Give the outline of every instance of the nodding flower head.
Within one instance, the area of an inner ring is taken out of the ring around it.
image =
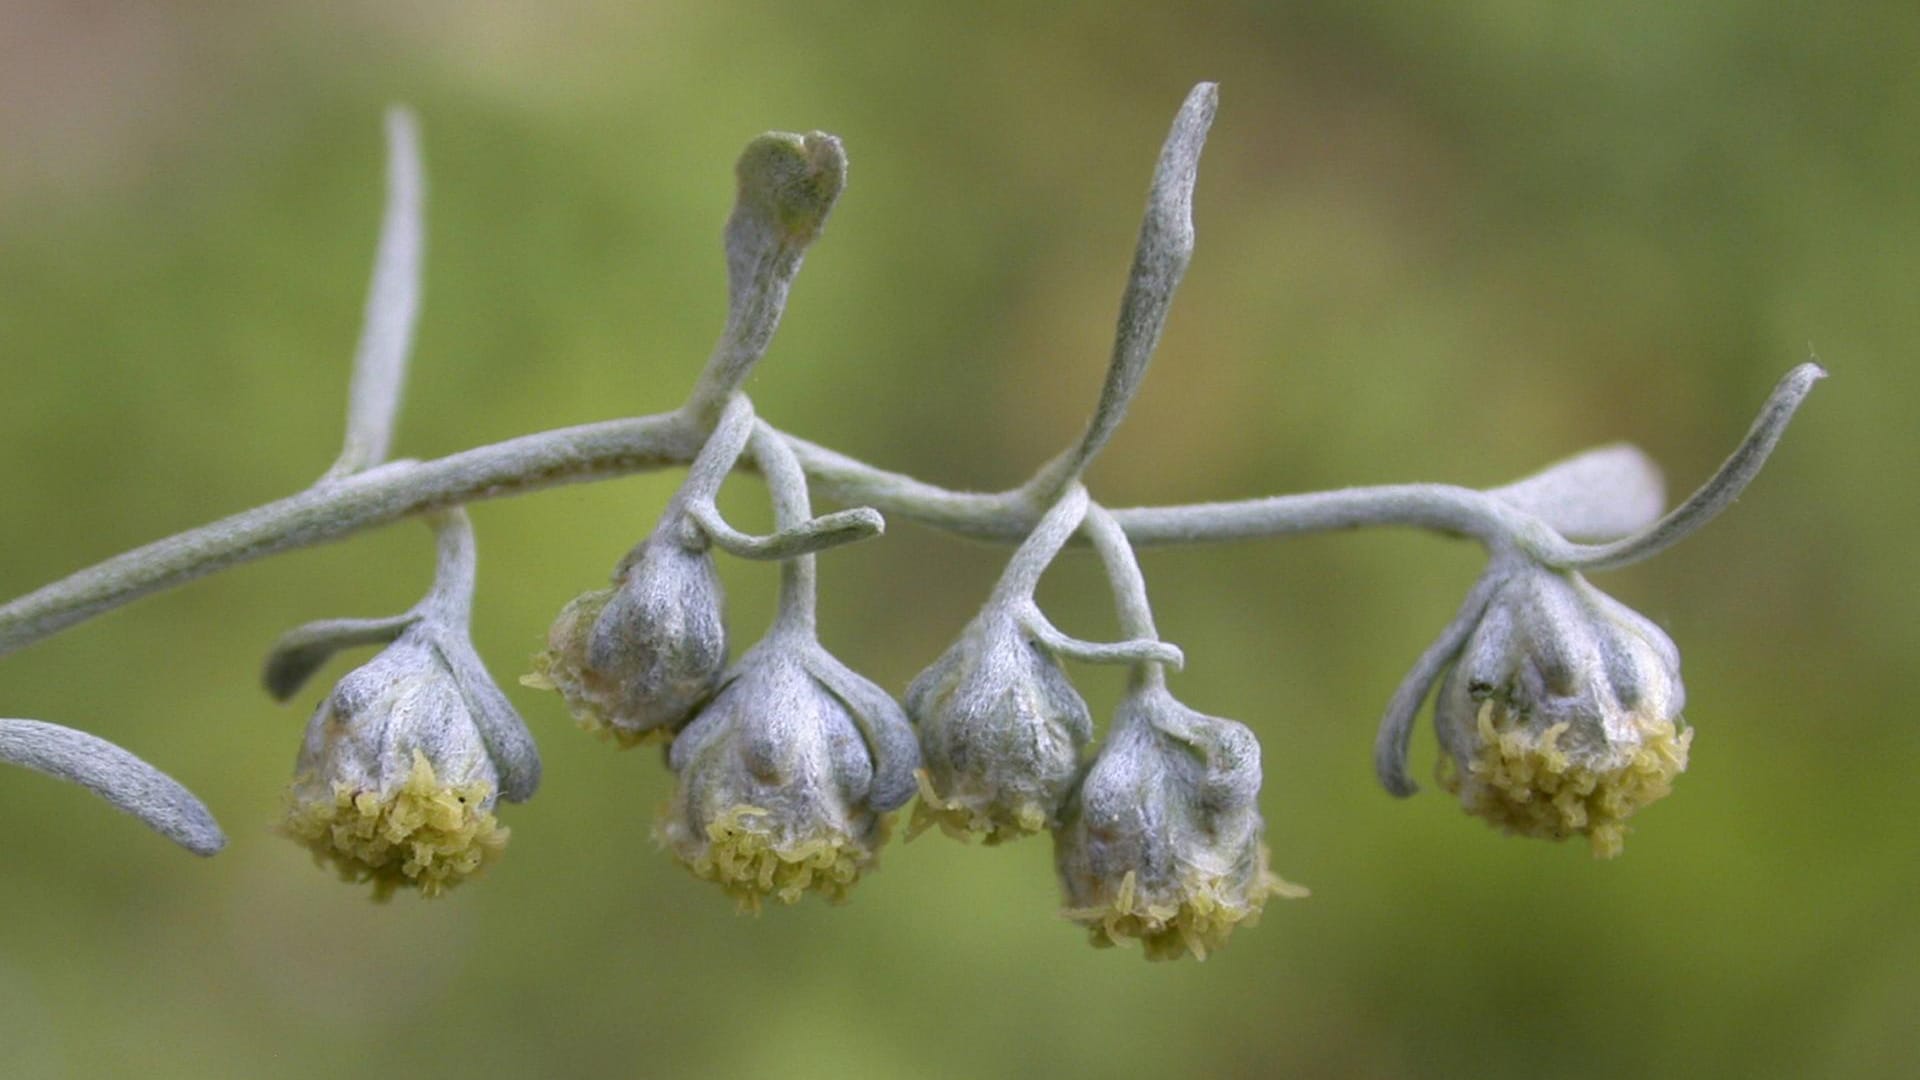
[[[501,770],[489,752],[466,692],[436,642],[421,629],[407,632],[368,663],[341,679],[308,723],[281,830],[313,851],[317,860],[336,869],[345,881],[371,881],[376,899],[386,899],[399,887],[412,887],[431,897],[479,872],[500,856],[510,834],[492,812],[501,789]]]
[[[522,680],[527,685],[559,691],[581,727],[628,747],[649,741],[670,739],[717,686],[726,666],[728,651],[721,586],[709,551],[687,547],[670,528],[661,528],[624,562],[612,587],[584,594],[565,606],[549,632],[549,648],[534,658],[535,672]]]
[[[911,794],[917,759],[912,733],[900,709],[885,692],[843,667],[808,637],[777,633],[743,656],[713,699],[671,745],[668,762],[680,779],[656,832],[662,841],[696,876],[716,882],[746,910],[757,910],[768,896],[790,905],[810,890],[838,902],[873,861],[887,831],[883,814],[903,804]]]
[[[1660,628],[1588,584],[1580,575],[1527,566],[1501,584],[1439,692],[1434,716],[1443,752],[1440,779],[1467,810],[1514,834],[1554,839],[1585,834],[1597,858],[1620,853],[1629,815],[1668,794],[1674,777],[1686,768],[1692,733],[1679,718],[1684,699],[1677,648]]]
[[[1066,916],[1088,928],[1097,947],[1138,939],[1149,959],[1201,958],[1223,945],[1237,925],[1253,925],[1269,896],[1305,896],[1306,890],[1282,881],[1270,871],[1257,802],[1260,781],[1260,747],[1250,731],[1236,722],[1202,715],[1179,704],[1159,685],[1135,689],[1122,704],[1111,734],[1067,806],[1064,823],[1056,830],[1056,863],[1067,898]]]
[[[1080,765],[1081,751],[1092,735],[1088,708],[1051,654],[1022,627],[1010,606],[989,605],[943,656],[916,678],[907,694],[907,711],[917,729],[924,762],[910,836],[934,824],[958,838],[979,834],[990,844],[1045,830],[1057,823],[1059,810]]]

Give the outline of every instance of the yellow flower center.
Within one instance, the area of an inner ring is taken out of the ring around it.
[[[965,841],[978,834],[988,846],[1043,831],[1050,826],[1050,814],[1038,803],[1028,798],[1013,806],[1004,805],[991,794],[954,792],[944,797],[938,792],[928,771],[922,767],[914,773],[920,792],[905,836],[909,841],[936,825],[948,836]]]
[[[493,814],[481,808],[493,792],[483,781],[454,786],[441,783],[427,757],[416,748],[408,778],[388,795],[335,782],[331,797],[304,802],[290,794],[281,832],[309,847],[320,864],[333,867],[346,882],[372,882],[374,900],[386,901],[401,886],[418,888],[423,896],[435,897],[499,859],[511,832],[498,824]]]
[[[657,834],[696,877],[717,883],[746,912],[757,913],[768,896],[791,905],[811,890],[835,903],[844,902],[852,885],[874,860],[874,849],[885,840],[884,818],[870,846],[843,832],[824,830],[798,840],[780,841],[767,821],[771,812],[751,805],[736,805],[724,811],[704,828],[704,843],[695,843],[692,833],[678,821],[663,821]]]
[[[1113,896],[1105,903],[1063,910],[1063,916],[1088,928],[1091,942],[1097,947],[1110,947],[1127,940],[1139,940],[1148,960],[1173,960],[1190,954],[1200,961],[1224,945],[1236,926],[1255,926],[1269,897],[1300,898],[1310,894],[1307,888],[1283,880],[1269,870],[1267,848],[1261,844],[1252,881],[1242,885],[1226,877],[1188,870],[1164,896],[1142,896],[1136,871],[1127,870]]]
[[[1442,755],[1438,769],[1441,786],[1460,797],[1466,810],[1513,834],[1559,840],[1577,834],[1586,834],[1595,858],[1612,858],[1622,851],[1626,827],[1623,822],[1638,809],[1671,793],[1673,778],[1686,769],[1693,731],[1677,732],[1672,720],[1635,713],[1632,718],[1641,738],[1636,745],[1609,750],[1600,755],[1572,755],[1557,744],[1569,725],[1560,722],[1538,732],[1521,725],[1510,711],[1487,700],[1477,715],[1477,743],[1463,773],[1448,755]]]

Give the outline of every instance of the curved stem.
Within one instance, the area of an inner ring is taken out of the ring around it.
[[[989,603],[1009,603],[1032,598],[1042,576],[1069,539],[1078,531],[1085,516],[1089,500],[1085,487],[1076,482],[1070,485],[1040,519],[1010,558],[990,598]]]
[[[118,555],[0,606],[0,656],[138,598],[246,562],[290,550],[328,542],[377,526],[435,509],[564,484],[600,479],[687,462],[698,448],[702,433],[679,415],[666,414],[544,432],[426,462],[396,462],[316,486],[292,496]]]
[[[1108,643],[1092,642],[1070,636],[1050,622],[1037,607],[1029,603],[1020,620],[1021,627],[1036,638],[1050,652],[1084,663],[1097,664],[1136,664],[1149,661],[1168,665],[1179,671],[1184,665],[1184,653],[1177,646],[1158,640],[1139,639]]]
[[[464,509],[456,507],[429,514],[428,522],[434,531],[437,543],[435,572],[432,586],[417,608],[425,618],[442,625],[465,628],[469,625],[476,582],[477,553],[471,521]]]
[[[1129,638],[1147,641],[1159,640],[1147,595],[1145,581],[1131,544],[1112,514],[1096,503],[1089,503],[1083,525],[1102,561],[1108,576],[1122,633]],[[1131,682],[1136,688],[1164,686],[1164,669],[1160,663],[1144,660],[1134,666]]]
[[[702,503],[711,504],[743,453],[753,433],[757,419],[749,399],[743,394],[735,393],[728,399],[709,435],[690,465],[676,498],[688,504],[690,509]]]
[[[705,538],[736,557],[758,560],[783,560],[883,534],[885,521],[878,512],[864,506],[805,520],[762,537],[736,530],[725,521],[714,500],[724,479],[730,474],[756,429],[756,419],[746,395],[734,394],[714,430],[689,469],[689,475],[675,497]],[[659,530],[676,527],[672,512],[663,515]]]
[[[1477,490],[1439,484],[1406,484],[1344,489],[1228,502],[1122,509],[1111,512],[1132,541],[1142,546],[1219,542],[1375,526],[1407,526],[1470,537],[1491,545],[1524,535],[1541,544],[1549,543],[1550,529],[1527,513]]]
[[[681,415],[664,414],[539,433],[430,461],[390,463],[123,553],[0,606],[0,656],[126,603],[248,561],[323,543],[438,508],[661,468],[690,461],[703,443],[702,432]],[[1494,542],[1520,532],[1547,533],[1536,519],[1481,492],[1444,485],[1394,485],[1221,503],[1117,510],[1111,513],[1133,542],[1142,546],[1231,541],[1368,526],[1417,527]],[[958,493],[868,465],[788,435],[780,441],[805,472],[835,501],[871,504],[884,513],[980,540],[1014,542],[1026,538],[1041,515],[1023,492]]]
[[[882,535],[884,531],[884,518],[876,511],[864,507],[838,511],[803,521],[798,525],[762,535],[745,533],[730,527],[712,503],[703,502],[690,507],[688,513],[703,534],[719,548],[736,557],[758,561],[782,561]]]
[[[776,529],[791,529],[806,523],[811,511],[806,477],[798,461],[776,430],[762,422],[756,425],[749,448],[766,480],[772,501]],[[816,622],[816,564],[814,555],[804,554],[782,562],[780,591],[774,629],[814,636]]]
[[[1179,648],[1151,638],[1102,644],[1075,638],[1060,630],[1042,613],[1033,598],[1040,579],[1065,544],[1082,526],[1091,505],[1084,486],[1073,480],[1012,555],[987,604],[1014,607],[1020,625],[1051,653],[1087,663],[1103,664],[1155,662],[1181,668],[1185,659]]]

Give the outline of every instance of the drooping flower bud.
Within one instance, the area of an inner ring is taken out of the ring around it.
[[[344,880],[372,882],[376,899],[385,899],[403,885],[433,896],[477,873],[500,856],[510,833],[492,813],[501,791],[503,766],[491,754],[469,690],[429,632],[411,629],[368,663],[343,677],[312,717],[298,758],[282,831],[311,848],[317,860],[336,869]]]
[[[1581,576],[1528,565],[1501,583],[1437,696],[1434,716],[1442,748],[1441,781],[1467,810],[1514,834],[1555,839],[1586,835],[1596,858],[1620,853],[1629,815],[1670,793],[1673,778],[1686,767],[1692,735],[1679,718],[1684,699],[1677,648],[1660,628],[1588,584]]]
[[[1122,703],[1111,734],[1069,802],[1061,825],[1055,832],[1055,860],[1067,898],[1067,917],[1089,928],[1094,945],[1105,947],[1131,938],[1140,941],[1149,960],[1175,959],[1190,953],[1200,959],[1224,944],[1236,926],[1254,924],[1269,896],[1300,897],[1307,892],[1271,873],[1257,803],[1261,779],[1259,745],[1250,731],[1236,722],[1202,715],[1176,702],[1161,684],[1148,684],[1134,689]]]
[[[729,254],[736,262],[774,248],[802,251],[816,239],[846,183],[846,154],[837,137],[817,131],[806,134],[768,132],[751,140],[735,164],[738,199],[727,229]]]
[[[717,694],[671,745],[668,762],[680,780],[657,830],[661,841],[698,877],[716,882],[746,910],[757,910],[766,897],[792,904],[810,890],[840,902],[862,872],[871,865],[887,831],[883,814],[903,804],[912,793],[912,773],[917,764],[911,732],[898,706],[883,691],[843,668],[808,638],[777,632],[745,655],[727,677]]]
[[[559,690],[580,726],[629,747],[649,740],[670,738],[715,689],[725,669],[728,651],[721,586],[709,550],[684,542],[678,515],[670,509],[668,519],[623,563],[611,588],[586,593],[565,606],[549,632],[549,648],[534,658],[534,673],[522,680],[529,686]]]
[[[1021,625],[1013,607],[990,603],[943,655],[915,679],[907,694],[907,711],[918,732],[924,762],[910,836],[934,824],[960,839],[978,833],[989,845],[1052,827],[1093,732],[1088,709],[1051,653]]]

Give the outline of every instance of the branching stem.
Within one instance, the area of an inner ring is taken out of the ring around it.
[[[318,485],[295,495],[119,555],[0,606],[0,656],[140,597],[269,555],[329,542],[393,521],[465,503],[688,464],[705,442],[705,432],[679,412],[546,431],[424,462],[399,461]],[[1113,510],[1113,518],[1134,546],[1221,542],[1376,526],[1412,527],[1477,539],[1493,548],[1517,547],[1550,566],[1586,566],[1601,558],[1609,567],[1644,556],[1725,506],[1750,479],[1820,372],[1817,365],[1802,365],[1788,375],[1742,447],[1713,483],[1711,499],[1694,498],[1655,528],[1663,542],[1651,548],[1633,537],[1605,547],[1575,544],[1561,537],[1543,517],[1493,493],[1443,484],[1386,485],[1228,502]],[[756,433],[780,438],[820,495],[844,504],[871,506],[883,514],[981,540],[1013,544],[1027,536],[1044,512],[1023,487],[996,493],[955,492],[869,465],[764,425]]]

